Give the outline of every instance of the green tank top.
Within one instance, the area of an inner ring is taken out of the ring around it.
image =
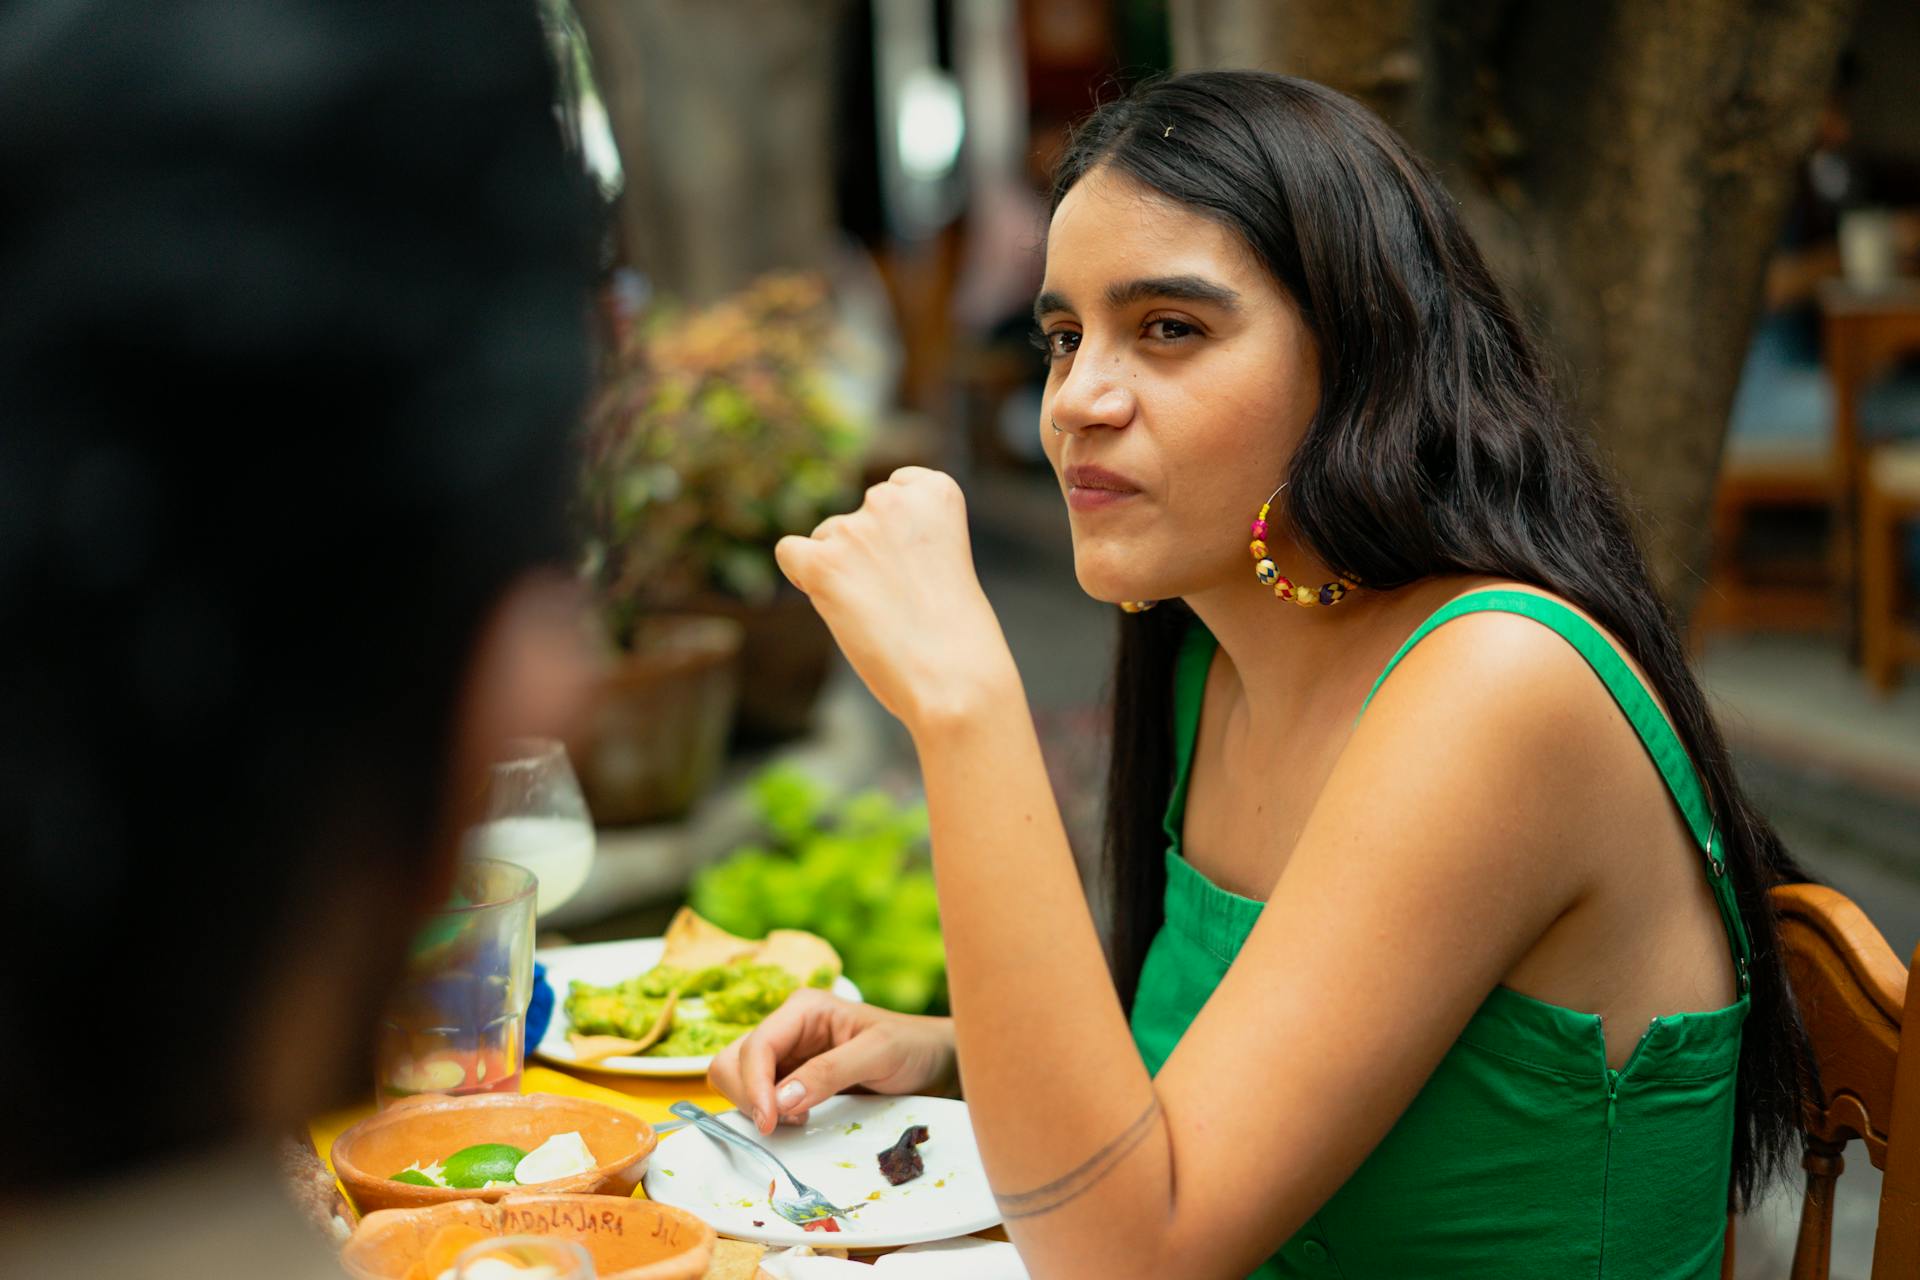
[[[1313,1218],[1252,1276],[1257,1280],[1285,1277],[1406,1280],[1422,1277],[1600,1277],[1604,1280],[1714,1280],[1719,1275],[1728,1203],[1737,1062],[1746,1010],[1749,947],[1703,789],[1684,748],[1648,691],[1602,635],[1567,605],[1530,593],[1493,588],[1463,596],[1442,607],[1411,636],[1377,679],[1366,702],[1416,642],[1453,617],[1488,610],[1521,614],[1552,628],[1579,651],[1607,687],[1658,767],[1701,850],[1735,958],[1741,999],[1728,1008],[1655,1018],[1621,1071],[1608,1068],[1601,1018],[1535,1000],[1504,986],[1494,987],[1394,1128]],[[1148,1069],[1156,1074],[1225,974],[1264,904],[1218,888],[1183,859],[1180,844],[1188,777],[1214,639],[1196,623],[1177,658],[1175,701],[1177,771],[1167,813],[1165,918],[1144,962],[1131,1019],[1134,1038]]]

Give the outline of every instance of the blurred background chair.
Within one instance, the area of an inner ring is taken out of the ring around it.
[[[1882,694],[1893,689],[1901,663],[1920,656],[1920,643],[1909,643],[1920,631],[1901,617],[1910,569],[1904,525],[1920,508],[1920,440],[1911,439],[1920,428],[1920,406],[1898,375],[1889,383],[1886,374],[1920,352],[1920,283],[1905,279],[1868,291],[1831,281],[1821,292],[1826,361],[1832,380],[1835,449],[1846,501],[1840,512],[1837,564],[1856,566],[1848,619],[1869,683]],[[1893,397],[1883,413],[1874,414],[1863,408],[1869,396]]]
[[[1819,285],[1821,345],[1812,349],[1797,317],[1782,314],[1764,318],[1756,330],[1733,407],[1713,509],[1707,585],[1694,618],[1692,639],[1697,645],[1711,633],[1727,631],[1838,631],[1863,663],[1870,599],[1878,602],[1876,620],[1899,609],[1912,558],[1897,529],[1875,547],[1869,582],[1863,516],[1872,455],[1909,450],[1920,433],[1920,371],[1902,359],[1920,353],[1920,286],[1905,281],[1891,288],[1857,289],[1834,279]]]
[[[1828,1274],[1836,1180],[1844,1169],[1843,1150],[1852,1139],[1863,1141],[1870,1164],[1884,1173],[1871,1275],[1876,1280],[1920,1274],[1920,1010],[1920,985],[1856,904],[1832,888],[1798,883],[1773,890],[1790,981],[1813,1046],[1819,1080],[1806,1114],[1805,1190],[1791,1280],[1823,1280]],[[1735,1275],[1731,1247],[1722,1274]]]
[[[1903,278],[1864,288],[1841,280],[1825,282],[1819,292],[1825,363],[1831,383],[1834,460],[1843,489],[1834,528],[1834,561],[1841,570],[1849,649],[1859,652],[1874,686],[1884,692],[1892,687],[1890,661],[1897,662],[1897,610],[1907,569],[1904,547],[1895,543],[1892,529],[1868,553],[1864,515],[1869,488],[1881,491],[1889,514],[1896,507],[1905,471],[1898,460],[1920,447],[1920,391],[1903,361],[1920,353],[1920,282]],[[1878,674],[1866,654],[1870,615],[1878,625],[1876,640],[1885,654]]]
[[[1903,564],[1911,527],[1920,523],[1920,444],[1885,446],[1872,452],[1862,472],[1860,529],[1860,620],[1863,664],[1871,685],[1883,694],[1893,691],[1904,665],[1920,665],[1920,625],[1909,618],[1908,599],[1912,594]]]
[[[1797,317],[1781,313],[1763,318],[1754,334],[1736,391],[1713,509],[1707,581],[1689,635],[1696,646],[1715,631],[1832,631],[1840,617],[1836,585],[1844,579],[1831,533],[1843,486],[1831,430],[1831,398],[1826,377]]]

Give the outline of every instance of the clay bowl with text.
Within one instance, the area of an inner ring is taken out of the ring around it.
[[[366,1216],[343,1250],[340,1260],[348,1275],[360,1280],[437,1280],[461,1250],[492,1236],[541,1236],[577,1242],[591,1257],[598,1280],[701,1280],[709,1268],[716,1238],[713,1228],[686,1211],[651,1201],[593,1195],[514,1193],[493,1204],[470,1199],[424,1208],[380,1211]]]
[[[628,1197],[640,1180],[657,1139],[650,1126],[628,1111],[589,1100],[552,1094],[481,1094],[461,1097],[428,1094],[405,1099],[347,1129],[335,1141],[330,1152],[334,1170],[362,1216],[386,1209],[421,1208],[467,1200],[494,1201],[513,1193],[585,1193]],[[577,1131],[596,1162],[591,1170],[529,1186],[505,1185],[487,1189],[444,1188],[394,1181],[392,1175],[413,1165],[444,1161],[450,1154],[480,1143],[503,1143],[529,1152],[551,1137]]]

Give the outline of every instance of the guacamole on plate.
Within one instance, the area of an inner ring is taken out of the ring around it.
[[[612,986],[598,986],[577,980],[571,983],[564,1009],[574,1030],[583,1035],[611,1035],[638,1040],[654,1025],[669,996],[678,996],[668,1034],[642,1052],[642,1056],[684,1057],[712,1055],[749,1031],[789,997],[801,985],[791,973],[774,965],[742,962],[690,971],[663,964]],[[830,987],[835,975],[824,967],[809,978],[808,986]]]

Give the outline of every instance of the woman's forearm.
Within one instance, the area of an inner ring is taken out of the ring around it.
[[[1171,1198],[1170,1148],[1155,1089],[1133,1045],[1106,967],[1050,788],[1019,676],[972,564],[963,497],[950,476],[905,467],[869,490],[859,511],[826,520],[809,538],[786,537],[775,548],[783,572],[810,597],[875,697],[907,725],[919,750],[931,815],[935,870],[949,962],[958,1062],[989,1174],[1023,1255],[1038,1276],[1150,1274]]]
[[[1098,1274],[1119,1275],[1114,1258],[1141,1259],[1169,1210],[1169,1148],[1151,1080],[1132,1041],[1080,883],[1018,676],[1008,663],[1007,672],[968,700],[928,716],[913,729],[927,790],[959,1061],[983,1156],[1015,1239],[1040,1274],[1066,1274],[1112,1250]]]

